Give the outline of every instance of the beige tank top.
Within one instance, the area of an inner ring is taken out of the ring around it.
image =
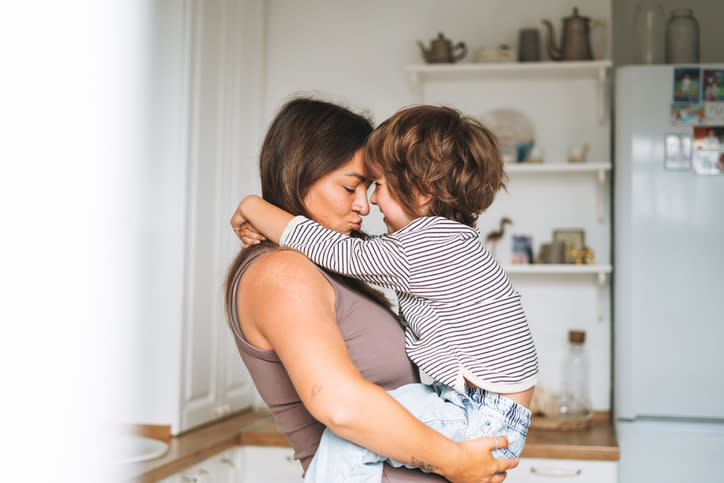
[[[346,285],[343,279],[319,269],[335,290],[335,311],[338,325],[347,346],[351,359],[366,379],[388,390],[410,383],[418,382],[418,371],[406,356],[404,346],[404,333],[393,313]],[[245,271],[255,259],[274,248],[259,250],[241,265],[234,278],[230,301],[231,326],[239,352],[262,398],[268,406],[276,421],[278,430],[286,436],[305,472],[317,448],[324,428],[306,409],[294,388],[287,372],[274,352],[259,349],[247,342],[241,330],[236,309],[236,295],[239,282]],[[401,482],[442,481],[437,476],[403,468],[395,469],[386,466],[382,482]]]

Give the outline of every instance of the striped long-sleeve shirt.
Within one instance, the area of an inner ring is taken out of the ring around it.
[[[420,217],[395,233],[365,239],[353,238],[327,229],[312,220],[299,216],[291,221],[282,234],[279,244],[300,250],[316,263],[332,271],[392,289],[397,293],[401,315],[406,327],[406,350],[410,359],[435,380],[464,392],[464,379],[484,389],[501,393],[520,392],[535,385],[538,372],[537,356],[520,298],[502,268],[484,247],[477,230],[442,217]]]

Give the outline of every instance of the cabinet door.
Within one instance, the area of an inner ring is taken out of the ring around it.
[[[561,480],[573,483],[617,483],[617,462],[601,461],[577,460],[545,459],[541,458],[521,458],[518,467],[507,474],[506,483],[543,483]]]
[[[239,9],[227,10],[223,2],[199,2],[200,14],[192,16],[191,49],[204,53],[191,58],[189,85],[191,114],[187,166],[188,175],[187,182],[184,291],[184,319],[181,409],[181,430],[185,430],[215,419],[251,404],[250,383],[235,350],[228,350],[231,338],[225,319],[222,287],[227,268],[239,248],[239,243],[229,226],[229,219],[235,205],[228,200],[239,195],[238,180],[232,175],[234,164],[239,162],[239,147],[235,137],[238,133],[234,127],[243,111],[236,94],[238,54],[237,23],[244,20]]]

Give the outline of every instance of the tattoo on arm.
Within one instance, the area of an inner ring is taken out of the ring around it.
[[[321,392],[322,388],[322,386],[320,385],[314,385],[311,392],[311,398],[313,399]]]
[[[434,472],[436,468],[435,466],[428,464],[423,461],[417,459],[414,455],[411,459],[412,464],[417,467],[427,472]]]

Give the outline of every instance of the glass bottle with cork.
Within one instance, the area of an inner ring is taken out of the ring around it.
[[[561,390],[558,400],[558,417],[562,420],[579,423],[587,427],[592,417],[592,412],[590,396],[589,371],[588,359],[585,349],[585,331],[577,330],[570,330],[568,334],[568,350],[564,359]]]

